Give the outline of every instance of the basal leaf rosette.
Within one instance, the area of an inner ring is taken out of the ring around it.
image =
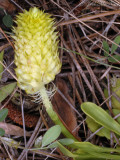
[[[12,28],[15,35],[13,36],[14,40],[15,52],[15,60],[16,68],[15,70],[18,81],[18,86],[29,94],[33,94],[40,90],[41,87],[46,84],[54,80],[55,76],[55,75],[59,73],[61,68],[61,63],[59,59],[58,46],[58,40],[57,32],[55,32],[56,27],[54,25],[54,19],[50,17],[50,15],[42,11],[35,7],[33,8],[32,8],[28,11],[25,10],[24,12],[19,14],[16,18],[15,22],[17,26]]]

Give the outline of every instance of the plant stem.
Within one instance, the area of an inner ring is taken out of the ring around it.
[[[78,139],[73,136],[63,124],[59,118],[56,112],[53,110],[51,102],[48,97],[45,86],[43,86],[40,90],[40,94],[42,98],[42,100],[48,114],[55,124],[62,126],[61,127],[62,132],[67,138],[71,138],[76,141],[78,141]]]

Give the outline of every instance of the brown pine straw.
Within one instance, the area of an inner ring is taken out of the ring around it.
[[[68,25],[71,24],[76,23],[80,23],[80,21],[84,22],[98,18],[112,15],[116,14],[120,14],[120,10],[116,10],[114,11],[110,11],[106,12],[93,15],[89,16],[86,16],[84,17],[71,20],[61,22],[56,25],[58,26]]]

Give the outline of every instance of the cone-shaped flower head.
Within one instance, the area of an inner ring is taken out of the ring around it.
[[[51,18],[49,14],[45,13],[37,8],[35,7],[36,8],[32,8],[28,11],[25,10],[24,12],[19,14],[17,17],[16,21],[17,27],[13,28],[13,32],[15,33],[15,36],[13,36],[14,40],[15,52],[15,63],[17,67],[15,70],[17,76],[18,82],[18,86],[29,94],[33,94],[40,90],[41,87],[46,84],[54,80],[55,76],[55,75],[59,73],[61,68],[61,64],[59,59],[57,35],[57,32],[55,32],[56,27],[54,27],[54,22],[53,18]]]

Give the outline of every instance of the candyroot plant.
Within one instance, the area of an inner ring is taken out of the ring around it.
[[[89,142],[87,142],[93,135],[86,139],[86,142],[79,142],[77,138],[72,135],[67,128],[62,122],[57,113],[53,110],[52,105],[50,99],[50,93],[45,89],[46,85],[54,80],[56,74],[60,73],[61,67],[61,63],[59,58],[58,47],[58,38],[56,30],[54,19],[50,17],[50,15],[41,11],[36,7],[31,9],[28,11],[24,10],[24,12],[19,14],[16,18],[16,27],[13,27],[14,36],[13,37],[14,41],[15,53],[15,60],[16,68],[15,70],[18,82],[17,83],[19,87],[38,102],[42,99],[42,101],[45,107],[47,112],[51,118],[56,124],[62,127],[57,126],[58,128],[58,132],[56,137],[51,133],[56,131],[53,131],[45,134],[45,135],[42,139],[42,146],[41,143],[41,139],[39,138],[40,145],[38,147],[39,150],[50,148],[54,148],[58,147],[65,156],[73,158],[75,160],[82,159],[86,159],[98,160],[107,159],[120,160],[120,152],[119,148],[113,148],[105,147],[104,143],[100,146],[95,145]],[[105,111],[100,107],[93,103],[89,102],[83,102],[81,106],[82,111],[100,126],[106,128],[109,133],[112,131],[118,136],[120,136],[120,125]],[[26,150],[32,150],[36,151],[38,148],[31,148],[31,146],[25,147],[20,146],[20,144],[10,138],[0,137],[0,140],[4,142],[11,147],[19,148],[24,149],[18,159],[23,159]],[[78,70],[80,69],[76,66],[78,71],[80,71],[81,75],[89,89],[95,98],[94,92],[91,87],[91,85],[84,74],[83,70]],[[78,54],[95,62],[108,66],[113,67],[118,69],[119,67],[107,64],[101,63],[102,59],[98,60],[90,58],[82,53]],[[70,139],[62,140],[56,140],[61,132],[61,129],[64,135]],[[94,76],[92,76],[95,83],[96,85],[96,80]],[[85,67],[91,69],[85,64],[89,63],[84,63]],[[70,51],[69,46],[66,51]],[[100,92],[101,94],[101,89],[98,89]],[[70,55],[74,58],[73,54]],[[97,83],[97,89],[99,86]],[[95,126],[92,126],[94,130]],[[108,139],[110,137],[106,136]],[[64,147],[64,145],[69,147]],[[45,140],[48,138],[48,141]],[[91,71],[88,73],[92,73]],[[88,127],[90,128],[90,124]]]
[[[63,134],[76,140],[72,134],[67,130],[59,119],[57,114],[53,110],[52,105],[50,101],[46,90],[45,85],[54,80],[55,76],[55,75],[59,73],[61,69],[61,65],[62,65],[59,58],[58,47],[58,37],[57,32],[55,32],[56,27],[53,25],[55,24],[54,19],[50,17],[50,15],[39,10],[39,9],[35,7],[33,8],[32,8],[28,11],[25,10],[24,12],[19,14],[16,18],[15,23],[18,25],[15,27],[13,27],[14,36],[13,37],[14,41],[15,53],[15,60],[16,68],[15,70],[18,81],[17,83],[19,87],[23,90],[25,90],[27,94],[29,94],[33,96],[40,95],[40,96],[48,114],[55,123],[60,125],[62,129]],[[38,101],[38,96],[37,99]]]

